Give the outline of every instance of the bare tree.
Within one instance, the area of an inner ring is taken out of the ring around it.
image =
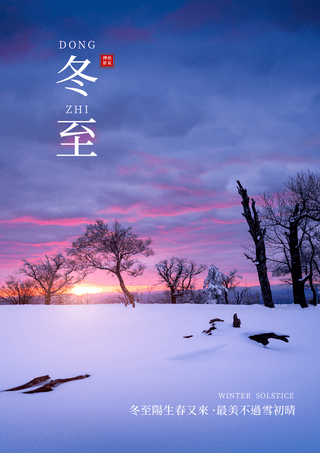
[[[34,280],[36,289],[39,294],[45,297],[45,304],[49,305],[53,296],[64,293],[85,278],[88,273],[88,270],[84,268],[73,260],[68,259],[61,254],[57,254],[50,257],[45,254],[45,259],[34,263],[23,260],[23,266],[19,271]]]
[[[312,233],[318,225],[320,218],[320,174],[308,172],[304,173],[298,173],[293,177],[289,177],[284,185],[288,188],[281,193],[270,195],[263,195],[262,199],[264,222],[269,232],[267,238],[274,251],[275,275],[283,275],[290,274],[293,291],[294,303],[300,304],[303,309],[307,306],[304,289],[305,282],[309,279],[312,287],[312,276],[314,257],[309,260],[310,272],[303,276],[303,271],[302,252],[307,243],[312,247]]]
[[[225,299],[225,303],[227,304],[229,303],[228,299],[228,295],[229,291],[235,292],[236,287],[240,285],[240,280],[238,279],[242,279],[242,276],[238,275],[237,276],[238,269],[235,269],[231,271],[230,270],[229,274],[222,274],[222,283],[225,287],[228,290],[224,292]]]
[[[237,181],[239,194],[242,198],[243,214],[249,226],[249,232],[254,242],[255,248],[255,259],[246,254],[244,255],[256,265],[264,305],[271,308],[274,308],[274,304],[272,298],[272,294],[268,276],[266,263],[267,259],[266,255],[265,242],[264,240],[266,232],[266,228],[261,228],[261,223],[257,209],[256,211],[255,201],[251,198],[251,210],[250,207],[250,200],[247,194],[247,190],[242,187],[240,181]]]
[[[246,287],[234,288],[233,292],[235,297],[236,304],[239,305],[241,304],[243,300],[247,297],[250,289],[248,286],[244,286]]]
[[[186,293],[186,291],[194,289],[194,277],[206,269],[206,265],[199,265],[194,261],[188,261],[185,259],[176,257],[172,257],[169,259],[161,261],[155,265],[159,275],[160,283],[165,283],[168,288],[169,288],[171,297],[171,303],[176,305],[178,297]]]
[[[72,257],[83,266],[89,269],[96,269],[105,270],[107,274],[111,273],[117,277],[122,291],[126,297],[127,302],[135,306],[134,297],[125,286],[122,274],[125,272],[133,277],[141,276],[146,267],[134,258],[140,254],[146,257],[150,256],[154,254],[153,250],[149,247],[151,243],[151,239],[139,239],[137,234],[135,234],[131,231],[131,227],[127,228],[122,227],[118,221],[114,222],[111,228],[101,220],[97,220],[94,224],[87,225],[85,234],[72,243],[72,247],[67,251],[68,255]]]
[[[0,292],[0,299],[10,304],[19,305],[23,305],[31,303],[35,295],[35,283],[31,280],[25,280],[23,281],[11,275],[5,282],[5,284],[1,287]]]

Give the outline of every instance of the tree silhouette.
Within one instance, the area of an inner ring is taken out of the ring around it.
[[[18,305],[23,305],[31,303],[32,300],[35,295],[35,283],[31,280],[25,280],[23,281],[13,276],[9,276],[5,283],[1,288],[1,294],[0,299],[11,304]]]
[[[270,284],[267,272],[265,243],[264,239],[266,233],[266,229],[261,227],[261,223],[257,209],[256,211],[255,201],[251,198],[251,210],[250,207],[250,200],[247,194],[247,190],[242,187],[240,181],[237,181],[239,194],[242,198],[243,214],[249,226],[249,232],[255,244],[255,259],[245,254],[245,256],[253,262],[256,266],[264,304],[266,307],[274,308]]]
[[[83,266],[86,268],[105,270],[107,274],[111,273],[117,277],[122,291],[126,295],[127,302],[135,306],[134,297],[125,286],[122,274],[125,272],[134,277],[141,276],[146,267],[134,258],[140,254],[147,257],[154,254],[153,250],[149,247],[151,243],[151,239],[139,239],[138,235],[131,232],[131,227],[127,228],[122,227],[118,221],[115,221],[110,229],[102,220],[98,220],[94,224],[86,225],[86,232],[74,242],[72,244],[72,248],[68,249],[67,253]]]
[[[45,254],[45,259],[34,263],[23,260],[24,263],[19,272],[24,274],[34,280],[37,293],[45,297],[45,304],[50,305],[52,296],[64,293],[65,292],[84,279],[88,273],[88,270],[84,268],[73,260],[67,258],[61,254],[57,254],[50,257]]]
[[[287,189],[282,192],[270,195],[263,195],[262,199],[264,223],[268,230],[267,240],[273,247],[275,254],[273,261],[277,264],[274,272],[276,276],[285,275],[290,273],[293,292],[294,303],[299,304],[303,308],[307,307],[304,289],[305,282],[309,279],[312,287],[313,268],[315,267],[315,250],[313,250],[313,256],[308,260],[310,268],[308,273],[303,278],[303,252],[305,248],[313,247],[315,237],[314,233],[319,224],[320,218],[320,174],[307,171],[288,178],[285,184]]]
[[[178,295],[180,296],[187,291],[194,288],[194,277],[206,269],[206,265],[198,265],[193,261],[188,261],[185,259],[176,257],[172,257],[169,259],[161,261],[155,265],[159,275],[160,283],[165,283],[170,290],[171,300],[172,304],[176,304]]]

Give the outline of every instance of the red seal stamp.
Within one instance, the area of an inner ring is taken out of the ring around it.
[[[100,67],[103,68],[114,68],[114,54],[100,54]]]

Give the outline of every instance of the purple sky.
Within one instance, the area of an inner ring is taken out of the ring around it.
[[[0,214],[1,280],[19,268],[22,259],[36,260],[46,254],[61,252],[84,231],[84,225],[99,218],[109,222],[117,219],[143,237],[152,237],[155,255],[146,260],[147,268],[144,276],[134,280],[127,277],[128,284],[147,285],[157,282],[154,264],[162,259],[176,255],[206,264],[214,263],[225,273],[236,267],[248,283],[257,283],[254,266],[244,258],[241,244],[251,243],[247,227],[241,215],[241,201],[236,188],[237,178],[256,199],[260,193],[282,190],[285,177],[309,169],[319,172],[319,114],[320,106],[319,53],[320,9],[316,2],[304,1],[167,1],[145,3],[140,1],[98,2],[49,2],[4,0],[2,4],[0,60],[1,64],[1,210]],[[95,119],[93,146],[80,148],[83,153],[94,151],[98,157],[56,157],[60,153],[71,152],[61,144],[62,120],[86,120]],[[88,97],[65,89],[66,85],[55,83],[68,75],[58,73],[66,64],[72,54],[92,62],[83,73],[98,78],[95,83],[85,81]],[[96,49],[59,49],[59,40],[95,41]],[[115,54],[115,69],[99,68],[99,54]],[[88,105],[89,115],[66,115],[66,105]],[[115,280],[100,273],[89,276],[88,282],[114,286]]]

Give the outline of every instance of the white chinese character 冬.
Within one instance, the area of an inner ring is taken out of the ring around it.
[[[83,72],[91,62],[87,59],[83,61],[75,61],[76,56],[72,55],[67,63],[58,73],[59,74],[65,70],[69,67],[73,70],[73,74],[66,78],[55,83],[61,83],[70,80],[75,83],[82,87],[84,84],[81,80],[73,79],[78,76],[86,80],[92,82],[96,82],[97,78],[83,74]],[[83,95],[83,96],[87,96],[87,92],[78,88],[68,87],[64,87],[66,89],[77,92]],[[77,69],[72,64],[81,64],[81,68]]]
[[[130,411],[132,414],[137,416],[140,411],[138,408],[138,406],[131,405],[133,406],[130,408]]]

